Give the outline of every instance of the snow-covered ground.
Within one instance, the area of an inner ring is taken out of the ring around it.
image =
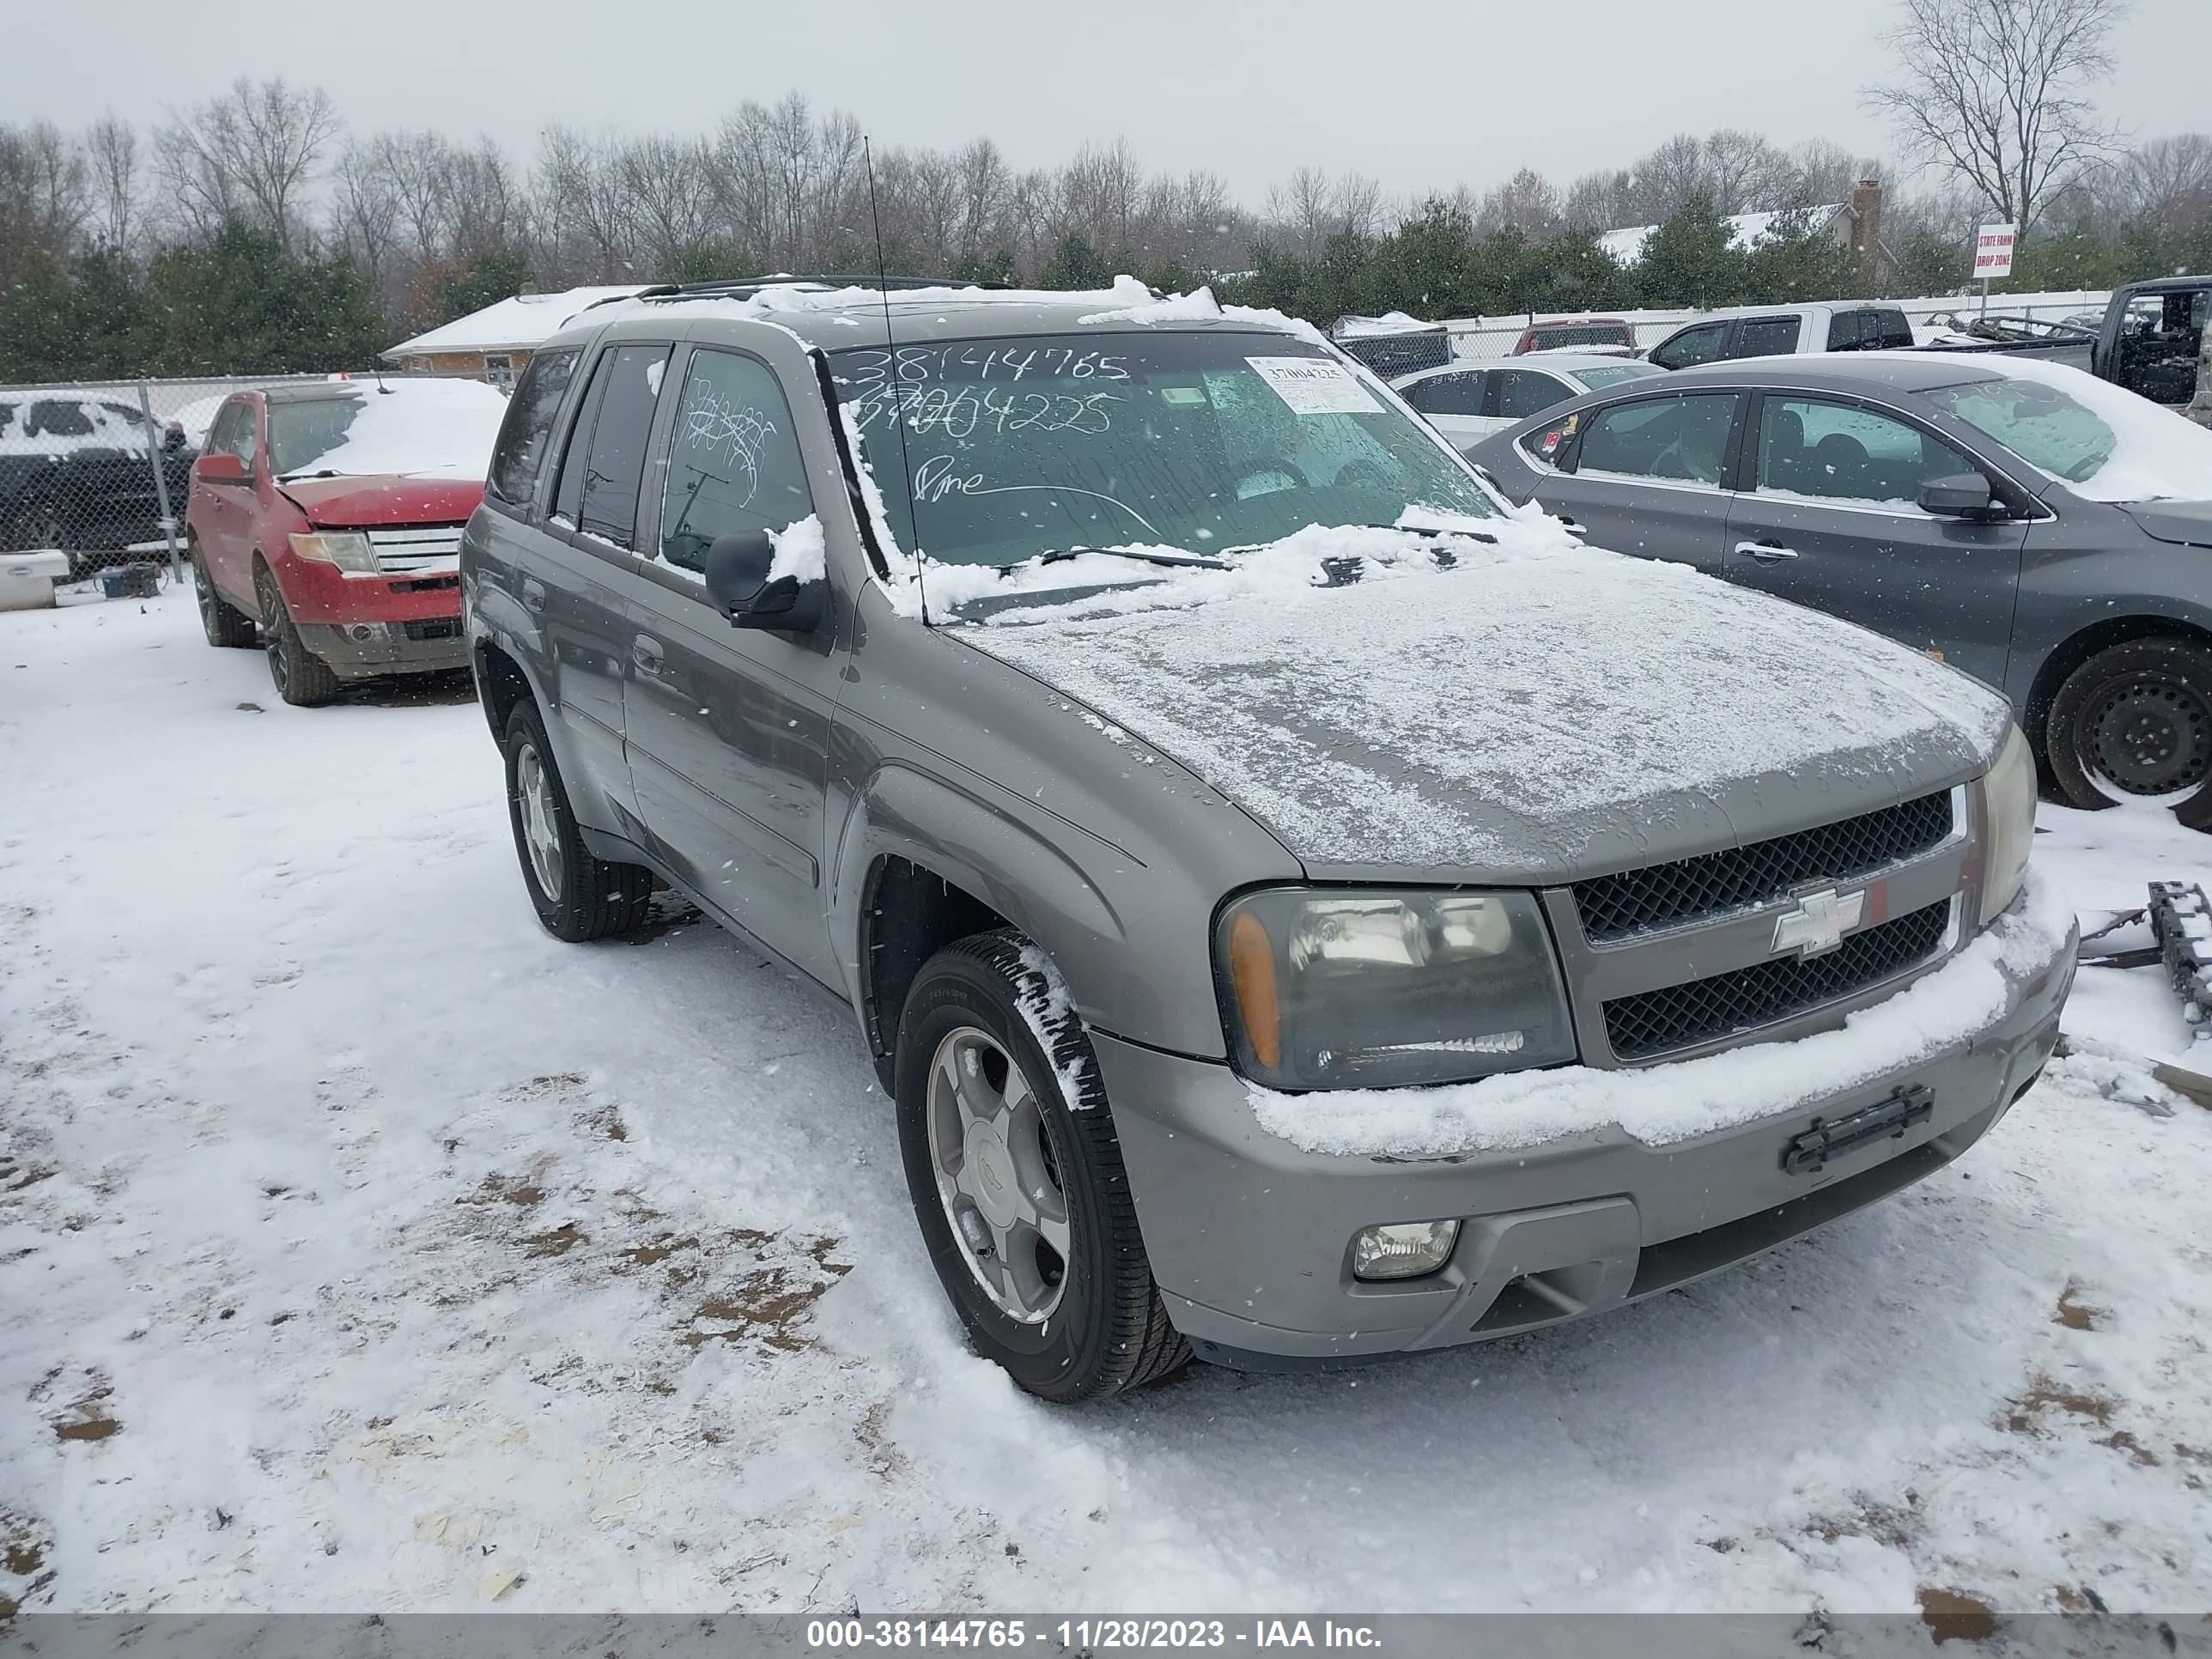
[[[283,708],[255,653],[206,648],[187,597],[0,617],[0,1607],[76,1609],[1909,1609],[1930,1589],[2009,1610],[2211,1607],[2211,1116],[2104,1054],[2067,1060],[1972,1154],[1923,1185],[1740,1269],[1595,1322],[1346,1374],[1262,1378],[1210,1370],[1097,1409],[1038,1405],[966,1350],[917,1242],[887,1107],[842,1008],[673,909],[651,938],[573,948],[539,933],[519,885],[488,732],[460,692],[364,696],[318,712]],[[2086,914],[2133,906],[2151,877],[2206,878],[2212,844],[2136,811],[2047,813],[2038,855]],[[2068,1029],[2127,1050],[2178,1052],[2188,1036],[2155,971],[2084,971]]]

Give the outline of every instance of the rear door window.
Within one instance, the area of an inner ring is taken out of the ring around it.
[[[1834,313],[1830,320],[1826,349],[1832,353],[1859,349],[1864,343],[1863,336],[1864,313],[1856,310],[1844,310]]]
[[[1719,485],[1738,397],[1733,393],[1708,393],[1653,398],[1613,405],[1589,415],[1574,467],[1578,475],[1601,473],[1636,478]]]
[[[539,353],[528,365],[514,394],[500,433],[489,472],[488,492],[502,501],[519,506],[527,504],[533,491],[558,410],[580,356],[580,348]]]
[[[659,520],[659,556],[665,562],[696,574],[703,571],[708,548],[720,537],[750,532],[779,532],[814,511],[788,405],[773,371],[756,361],[728,352],[699,349],[690,357],[672,428]]]
[[[1575,395],[1573,390],[1549,374],[1527,370],[1502,370],[1496,373],[1498,392],[1497,416],[1517,421],[1535,415]]]
[[[556,514],[587,534],[626,549],[632,546],[641,484],[654,410],[672,348],[664,344],[620,345],[603,353],[596,364],[588,400],[568,447],[556,497]]]
[[[1796,353],[1801,332],[1801,319],[1792,316],[1748,318],[1742,321],[1738,338],[1729,354],[1731,357],[1743,358]]]
[[[1910,322],[1901,309],[1881,308],[1867,312],[1865,328],[1867,343],[1871,349],[1911,349],[1915,343]]]
[[[1681,368],[1718,360],[1722,356],[1729,325],[1723,321],[1687,328],[1652,350],[1649,360],[1668,368]]]
[[[1407,386],[1403,394],[1410,406],[1424,415],[1479,416],[1481,412],[1484,374],[1480,371],[1465,371],[1433,376]]]

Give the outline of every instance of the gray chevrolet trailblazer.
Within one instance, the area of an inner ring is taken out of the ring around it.
[[[2050,1053],[2073,964],[2071,913],[2029,867],[2034,766],[2001,696],[1879,635],[1681,568],[1591,550],[1534,511],[1510,508],[1383,386],[1300,324],[1128,284],[1085,296],[782,280],[657,290],[590,312],[535,356],[518,389],[461,556],[465,610],[482,702],[501,750],[524,884],[547,929],[579,942],[635,930],[664,884],[846,1001],[891,1098],[921,1237],[972,1340],[1034,1394],[1069,1401],[1147,1382],[1198,1357],[1251,1368],[1331,1364],[1531,1330],[1680,1285],[1895,1191],[1958,1157],[2029,1087]]]

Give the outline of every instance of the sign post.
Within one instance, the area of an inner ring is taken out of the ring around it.
[[[1990,281],[2008,276],[2012,273],[2017,234],[2016,223],[1982,224],[1978,230],[1972,275],[1982,283],[1981,313],[1985,316]]]

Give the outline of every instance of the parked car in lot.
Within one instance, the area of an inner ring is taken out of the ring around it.
[[[2043,1065],[2072,971],[2071,915],[2028,871],[2033,765],[2001,697],[1908,648],[1689,571],[1601,553],[1505,508],[1449,446],[1311,331],[1192,298],[831,289],[785,282],[648,292],[550,339],[520,381],[460,558],[465,617],[484,712],[502,751],[522,884],[545,927],[574,941],[635,929],[660,881],[845,1001],[891,1100],[922,1242],[976,1346],[1036,1394],[1070,1401],[1153,1380],[1197,1354],[1245,1365],[1323,1364],[1533,1329],[1676,1286],[1891,1192],[1954,1158],[1998,1120]]]
[[[1522,331],[1510,355],[1566,350],[1607,355],[1632,355],[1637,349],[1633,325],[1622,318],[1586,317],[1555,318],[1533,324]]]
[[[2057,324],[2005,313],[1939,317],[1944,331],[1923,349],[1977,351],[2041,357],[2084,370],[2157,403],[2176,407],[2188,406],[2199,391],[2198,362],[2212,318],[2212,275],[2161,278],[2130,284],[2113,292],[2103,313],[2078,314]]]
[[[128,550],[163,538],[159,489],[152,468],[154,455],[160,455],[173,504],[181,509],[189,481],[190,457],[135,404],[95,395],[63,393],[0,396],[0,550],[58,549],[72,554],[72,568],[82,569],[87,555]]]
[[[276,690],[287,702],[311,706],[329,701],[346,681],[465,667],[457,563],[462,526],[482,497],[483,474],[507,401],[490,387],[470,380],[396,380],[331,382],[231,394],[215,417],[192,472],[186,517],[188,547],[206,640],[214,646],[264,645]]]
[[[1392,379],[1389,384],[1419,412],[1462,450],[1522,420],[1590,391],[1630,380],[1663,374],[1665,371],[1645,363],[1615,357],[1549,352],[1504,366],[1462,362]]]
[[[1913,331],[1902,309],[1891,306],[1809,304],[1739,308],[1712,312],[1676,329],[1647,352],[1645,360],[1668,369],[1679,369],[1715,362],[1778,355],[1810,354],[1911,348],[1914,343]]]
[[[1951,662],[2007,694],[2056,791],[2075,806],[2101,807],[2118,795],[2172,797],[2185,823],[2212,829],[2212,434],[2080,371],[2027,359],[1899,352],[1717,365],[1596,393],[1487,441],[1472,453],[1514,501],[1534,501],[1607,547],[1689,564],[1729,580],[1827,611]]]

